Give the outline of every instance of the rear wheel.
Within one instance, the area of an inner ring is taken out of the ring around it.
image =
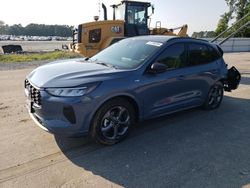
[[[117,98],[106,103],[98,110],[93,120],[91,133],[93,138],[98,142],[107,145],[112,145],[117,143],[124,139],[128,134],[130,127],[134,124],[135,120],[135,111],[132,104],[130,103],[126,100],[121,98]]]
[[[223,84],[220,82],[216,82],[210,89],[205,102],[203,105],[204,109],[208,110],[212,110],[218,108],[220,105],[223,98],[224,92]]]

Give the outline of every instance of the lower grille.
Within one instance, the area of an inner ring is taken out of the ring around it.
[[[41,106],[41,96],[40,91],[30,84],[30,82],[26,79],[24,84],[25,88],[26,89],[28,93],[28,97],[30,97],[31,101],[40,106]]]

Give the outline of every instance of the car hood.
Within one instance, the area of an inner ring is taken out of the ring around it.
[[[28,80],[37,87],[41,88],[54,87],[75,87],[80,86],[87,83],[103,81],[103,80],[110,79],[110,74],[112,74],[112,78],[119,77],[119,74],[114,73],[124,72],[124,71],[95,63],[77,59],[74,60],[58,61],[41,66],[32,71],[27,77]]]

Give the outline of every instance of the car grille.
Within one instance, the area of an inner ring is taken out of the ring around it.
[[[40,91],[30,84],[30,82],[26,79],[24,84],[25,86],[26,91],[27,90],[29,98],[30,96],[31,101],[40,106],[41,104],[41,96]]]

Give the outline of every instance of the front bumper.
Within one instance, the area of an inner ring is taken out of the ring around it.
[[[92,115],[91,108],[93,110],[94,100],[87,96],[81,97],[58,97],[52,96],[45,91],[40,89],[41,105],[38,105],[34,102],[28,96],[27,105],[29,112],[29,114],[35,123],[41,128],[46,131],[57,135],[68,136],[68,137],[73,136],[85,135],[88,134]],[[25,93],[27,94],[27,90]]]

